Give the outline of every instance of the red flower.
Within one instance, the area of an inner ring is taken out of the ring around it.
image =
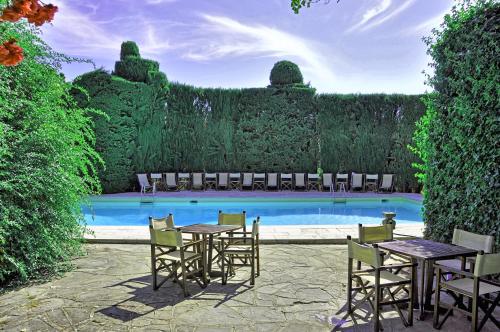
[[[58,7],[50,4],[43,6],[39,6],[35,0],[33,0],[33,3],[36,3],[38,7],[35,10],[33,5],[31,13],[27,14],[26,17],[29,23],[33,23],[36,26],[40,26],[47,22],[53,21],[54,16],[58,9]]]
[[[33,4],[34,2],[37,7],[38,5],[37,0],[17,0],[10,6],[5,8],[2,13],[0,17],[0,21],[4,21],[15,22],[32,12]]]
[[[19,46],[15,44],[16,40],[12,39],[3,43],[0,47],[0,64],[6,66],[14,66],[23,60],[23,49]]]

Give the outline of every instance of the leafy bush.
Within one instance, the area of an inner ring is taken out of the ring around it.
[[[499,212],[500,192],[500,149],[499,94],[498,85],[500,81],[499,60],[500,48],[498,34],[500,23],[500,5],[497,1],[464,2],[453,9],[451,14],[446,16],[440,29],[434,30],[433,34],[427,41],[435,72],[429,81],[437,92],[427,97],[427,113],[419,123],[415,136],[415,150],[424,162],[417,167],[424,172],[420,176],[425,188],[424,200],[426,229],[425,233],[427,237],[441,241],[450,241],[454,226],[482,234],[490,234],[496,236],[496,246],[500,248],[500,216]]]
[[[132,41],[124,41],[121,46],[120,59],[123,60],[127,58],[129,56],[140,58],[140,54],[139,49],[136,43]]]
[[[114,74],[127,80],[134,82],[141,82],[146,83],[150,74],[159,70],[159,64],[155,61],[132,56],[129,56],[124,59],[115,63],[115,69]]]
[[[61,63],[70,59],[54,52],[36,36],[37,32],[23,24],[0,23],[0,40],[15,37],[24,50],[25,58],[19,65],[12,67],[0,67],[0,282],[2,288],[14,282],[50,275],[66,267],[67,260],[79,252],[84,230],[80,209],[81,200],[91,193],[99,193],[100,184],[93,167],[101,160],[93,148],[94,142],[93,124],[88,110],[77,107],[69,92],[71,85],[65,82],[58,71]]]
[[[295,84],[303,84],[303,77],[299,68],[295,63],[289,61],[283,60],[285,61],[280,61],[274,64],[270,74],[270,81],[271,85],[276,86],[288,85]]]

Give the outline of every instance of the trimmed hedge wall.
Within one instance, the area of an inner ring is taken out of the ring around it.
[[[454,227],[482,234],[489,234],[495,236],[497,249],[500,249],[500,105],[499,97],[500,67],[500,44],[498,36],[500,21],[500,4],[496,1],[478,1],[471,4],[465,3],[454,8],[439,30],[435,30],[432,37],[428,39],[429,53],[434,60],[435,74],[429,80],[437,93],[429,96],[427,113],[420,123],[415,136],[416,151],[424,161],[421,167],[425,190],[424,198],[426,230],[425,235],[429,238],[441,241],[451,241]]]
[[[108,114],[109,120],[96,118],[97,149],[102,153],[107,168],[100,171],[104,192],[120,192],[133,189],[136,185],[135,174],[139,172],[174,171],[198,171],[315,172],[320,165],[325,171],[396,172],[399,190],[419,190],[411,164],[415,158],[406,148],[414,130],[414,123],[423,113],[424,108],[419,96],[383,95],[316,95],[314,89],[303,86],[274,87],[245,89],[205,89],[174,83],[165,88],[166,80],[162,73],[153,68],[147,77],[158,77],[161,84],[152,80],[134,82],[100,71],[91,72],[78,78],[76,82],[88,91],[90,99],[80,95],[82,105],[101,109]],[[120,71],[115,71],[126,78],[131,76]]]

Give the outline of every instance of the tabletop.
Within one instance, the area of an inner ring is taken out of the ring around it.
[[[194,224],[192,225],[184,226],[179,228],[183,233],[208,234],[206,235],[214,234],[218,234],[220,233],[234,231],[242,228],[242,226],[236,225],[225,225],[203,224]]]
[[[469,256],[477,254],[476,250],[459,246],[437,242],[431,240],[417,239],[412,240],[404,240],[378,243],[378,248],[419,259],[433,260],[453,258],[459,256]]]

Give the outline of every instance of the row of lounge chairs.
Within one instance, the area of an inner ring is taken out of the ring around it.
[[[144,173],[137,175],[142,194],[150,191],[154,193],[158,190],[174,191],[181,190],[206,190],[210,189],[221,190],[294,190],[341,191],[354,190],[364,191],[368,190],[393,192],[394,188],[394,174],[383,174],[379,181],[379,174],[345,173],[325,173],[321,175],[313,173],[222,173],[152,173],[148,176]]]

